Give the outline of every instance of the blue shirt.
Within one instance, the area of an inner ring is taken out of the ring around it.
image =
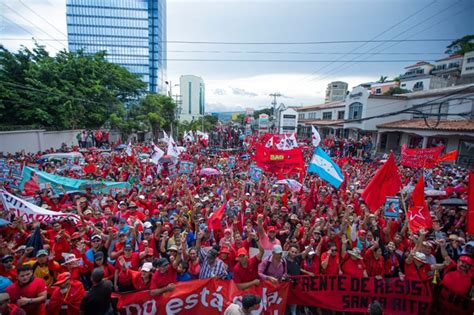
[[[189,273],[187,272],[181,275],[179,274],[177,274],[177,281],[181,282],[190,281],[191,279],[191,277]]]

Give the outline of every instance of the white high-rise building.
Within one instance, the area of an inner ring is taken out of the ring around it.
[[[184,75],[180,77],[180,92],[182,101],[181,104],[181,110],[179,118],[180,121],[186,121],[190,122],[198,119],[205,114],[205,85],[203,79],[200,77],[192,75]]]

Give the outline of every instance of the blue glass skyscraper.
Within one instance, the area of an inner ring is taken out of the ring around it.
[[[166,75],[166,0],[67,0],[66,4],[68,39],[69,51],[76,51],[82,49],[87,53],[93,53],[103,50],[107,51],[107,59],[126,68],[131,72],[140,76],[148,85],[149,92],[164,93],[164,83]]]

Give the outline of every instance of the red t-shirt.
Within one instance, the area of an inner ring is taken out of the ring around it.
[[[47,291],[47,287],[45,281],[39,278],[34,278],[30,283],[25,286],[21,287],[19,286],[18,281],[6,288],[6,293],[10,294],[11,303],[16,304],[17,300],[22,297],[31,298],[37,298],[40,293]],[[46,315],[46,310],[45,303],[43,302],[39,304],[37,303],[24,305],[23,308],[27,314],[32,315]]]
[[[151,280],[150,290],[151,288],[151,290],[159,288],[163,288],[172,283],[176,283],[177,281],[177,276],[176,272],[172,266],[170,265],[167,272],[165,273],[161,273],[160,271],[156,271],[153,276]]]
[[[467,275],[463,273],[458,270],[456,270],[446,274],[441,284],[454,293],[460,295],[464,296],[468,296],[472,286],[472,282],[473,278],[468,273]]]
[[[248,263],[247,267],[244,267],[239,263],[236,264],[233,269],[233,281],[236,283],[244,283],[252,281],[256,279],[258,279],[258,266],[260,262],[260,260],[258,260],[257,256],[252,256],[248,261]]]
[[[344,275],[347,275],[357,277],[363,277],[364,275],[363,271],[365,270],[365,265],[362,259],[353,260],[348,253],[346,253],[343,259],[343,261],[341,265],[341,269],[342,269]]]
[[[120,264],[116,263],[116,268],[120,270],[118,277],[118,280],[121,285],[128,285],[132,284],[132,277],[125,271],[128,269],[134,270],[138,270],[138,269],[140,262],[139,253],[132,253],[132,255],[128,258],[123,255],[122,256],[125,260],[125,266],[121,267]]]
[[[409,279],[413,279],[422,281],[430,279],[429,278],[428,273],[431,269],[429,264],[422,264],[418,269],[414,261],[413,262],[405,264],[405,276]]]
[[[317,256],[315,255],[312,260],[310,265],[308,259],[305,259],[303,262],[303,269],[314,274],[315,275],[319,275],[321,271],[321,264],[319,256]]]
[[[381,255],[377,261],[374,257],[373,251],[369,248],[366,253],[365,256],[364,261],[367,268],[368,277],[369,276],[383,276],[385,271],[385,263],[384,259]]]
[[[339,256],[337,255],[333,256],[331,254],[328,263],[327,268],[325,269],[321,267],[321,273],[325,275],[339,275],[339,267],[338,269],[339,261]],[[328,252],[324,252],[321,257],[321,262],[325,261],[326,257],[330,254]]]

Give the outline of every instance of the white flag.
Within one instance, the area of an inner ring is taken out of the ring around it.
[[[164,151],[162,150],[158,147],[152,142],[153,152],[151,158],[152,162],[156,165],[157,165],[160,158],[164,155]]]
[[[126,151],[127,156],[131,156],[133,155],[133,151],[131,142],[128,143],[125,153]]]
[[[172,137],[169,138],[167,153],[169,155],[178,158],[180,154],[179,150],[178,150],[177,146]]]
[[[318,132],[314,126],[312,126],[312,143],[314,147],[320,146],[319,145],[321,141],[321,138]]]
[[[273,146],[273,137],[271,137],[267,142],[265,146],[267,148],[272,148]]]
[[[169,138],[170,139],[166,132],[163,130],[163,137],[164,141],[169,142]]]
[[[11,194],[3,190],[0,190],[0,198],[3,203],[5,209],[8,209],[8,211],[13,212],[17,217],[21,217],[25,223],[31,223],[37,221],[44,223],[49,223],[61,219],[68,218],[76,222],[80,220],[79,215],[53,211],[42,208],[34,204],[30,203]]]
[[[297,148],[298,146],[297,140],[295,134],[293,133],[294,134],[290,134],[292,135],[288,137],[287,136],[286,141],[288,145],[289,149]]]
[[[277,144],[276,143],[276,148],[280,150],[287,150],[286,139],[286,134],[284,138],[283,136]]]

